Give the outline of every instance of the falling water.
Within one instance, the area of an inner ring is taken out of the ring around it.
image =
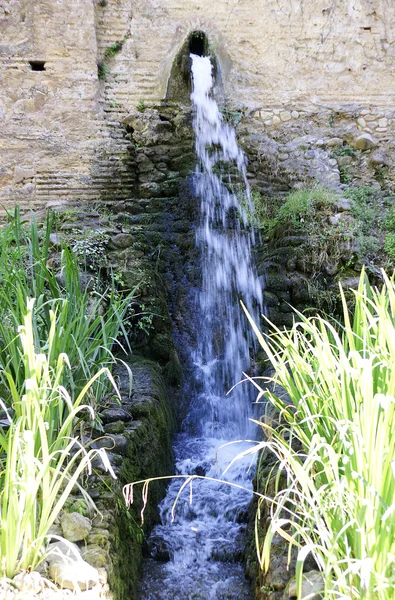
[[[235,194],[231,192],[229,172],[238,173],[245,205],[249,202],[245,157],[237,144],[234,129],[224,122],[216,102],[210,95],[213,82],[210,58],[191,55],[192,60],[194,121],[198,162],[194,178],[195,195],[200,199],[201,213],[196,239],[201,255],[201,285],[196,298],[195,322],[197,333],[197,343],[193,355],[196,384],[188,415],[175,445],[177,473],[225,479],[228,483],[202,479],[194,480],[191,499],[190,488],[181,495],[174,510],[174,505],[180,486],[180,479],[173,480],[161,505],[161,524],[153,530],[150,543],[157,560],[148,559],[139,595],[144,600],[185,600],[195,598],[210,600],[246,600],[250,598],[249,586],[239,561],[243,552],[246,510],[251,499],[251,470],[245,460],[237,460],[223,477],[224,468],[246,447],[246,442],[230,443],[250,438],[254,431],[248,417],[252,415],[252,390],[245,384],[236,386],[230,394],[225,394],[242,376],[242,372],[249,369],[252,342],[247,323],[239,303],[240,298],[254,315],[258,312],[262,303],[261,287],[251,263],[252,234],[246,230],[246,218]]]

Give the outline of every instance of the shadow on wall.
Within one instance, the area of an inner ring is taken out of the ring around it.
[[[166,100],[176,101],[185,104],[189,104],[192,90],[191,69],[192,62],[190,56],[191,53],[201,56],[209,56],[213,65],[213,75],[215,82],[215,88],[222,88],[222,82],[218,62],[216,57],[211,48],[206,34],[202,31],[197,30],[190,33],[175,58],[172,67],[169,79],[166,95]]]

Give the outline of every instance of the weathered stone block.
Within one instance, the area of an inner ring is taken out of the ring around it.
[[[75,542],[83,540],[87,537],[92,528],[91,520],[76,512],[71,513],[64,513],[60,519],[63,535],[67,540],[71,542]]]

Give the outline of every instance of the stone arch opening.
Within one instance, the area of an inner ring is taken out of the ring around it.
[[[195,54],[201,56],[207,56],[209,53],[209,48],[208,41],[207,37],[204,32],[200,31],[195,31],[190,34],[189,39],[189,49],[190,53]]]
[[[202,30],[195,30],[188,35],[175,58],[172,67],[167,88],[166,99],[179,102],[186,104],[190,104],[190,97],[192,89],[191,74],[191,63],[190,54],[192,53],[201,56],[209,56],[213,65],[213,77],[217,81],[218,71],[217,60],[211,49],[207,35]]]

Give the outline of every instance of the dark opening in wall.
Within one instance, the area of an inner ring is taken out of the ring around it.
[[[190,35],[189,44],[189,52],[196,55],[201,56],[207,56],[208,52],[208,43],[206,35],[200,31],[195,31]]]
[[[30,66],[32,71],[45,71],[45,61],[29,61]]]
[[[189,103],[192,86],[191,85],[191,62],[190,54],[195,54],[201,56],[209,56],[213,66],[213,77],[217,81],[218,67],[216,57],[212,53],[207,36],[203,31],[197,30],[190,33],[174,60],[169,80],[166,98],[180,102]]]

